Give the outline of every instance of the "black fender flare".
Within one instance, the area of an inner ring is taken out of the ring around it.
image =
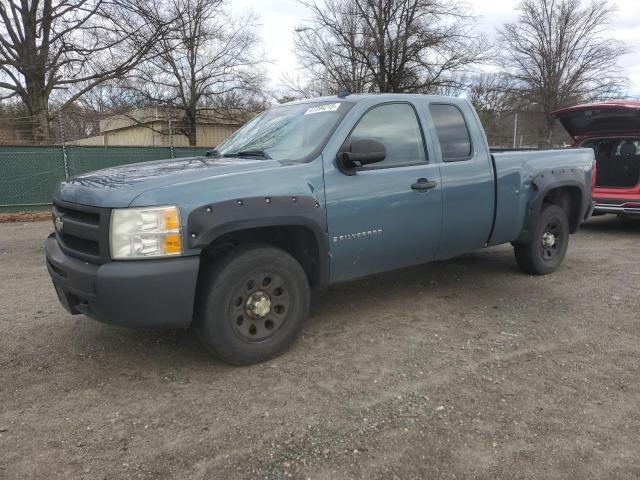
[[[532,194],[528,202],[522,232],[518,238],[514,243],[527,243],[531,240],[531,236],[542,208],[544,200],[549,193],[554,189],[566,187],[577,188],[580,192],[581,197],[579,209],[577,213],[578,219],[569,219],[570,224],[576,223],[576,229],[570,233],[575,232],[589,206],[591,194],[585,194],[584,171],[579,168],[561,168],[545,170],[532,179]]]
[[[304,227],[312,232],[317,244],[318,252],[318,285],[322,287],[328,285],[330,253],[325,213],[319,201],[310,196],[270,196],[250,197],[208,204],[194,209],[189,213],[187,223],[188,248],[199,249],[205,248],[218,238],[225,234],[259,227],[298,226]]]

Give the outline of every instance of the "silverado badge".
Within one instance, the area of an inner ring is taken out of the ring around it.
[[[374,230],[369,230],[361,232],[353,233],[342,235],[333,236],[333,242],[335,243],[347,240],[353,240],[365,238],[375,236],[379,236],[383,234],[383,229],[372,229]]]

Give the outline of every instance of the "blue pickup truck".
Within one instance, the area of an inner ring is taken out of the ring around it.
[[[468,100],[435,96],[382,94],[328,97],[282,104],[255,117],[205,157],[138,163],[80,175],[59,185],[53,197],[54,232],[46,241],[46,263],[62,305],[73,314],[82,314],[104,322],[133,327],[195,327],[203,343],[217,358],[240,366],[265,361],[285,351],[299,334],[310,305],[310,290],[384,271],[445,259],[497,244],[513,243],[516,261],[523,271],[536,275],[551,273],[563,262],[570,236],[592,212],[591,191],[594,155],[591,149],[490,152],[479,118]]]

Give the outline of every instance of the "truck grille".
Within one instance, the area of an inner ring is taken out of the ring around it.
[[[110,258],[108,237],[110,217],[110,209],[81,205],[54,199],[52,211],[57,242],[65,253],[89,262],[99,264],[107,262]]]

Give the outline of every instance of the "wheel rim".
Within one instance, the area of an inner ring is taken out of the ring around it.
[[[544,227],[542,237],[541,235],[542,253],[542,258],[546,261],[551,261],[557,257],[562,248],[562,231],[560,225],[555,222],[550,222]]]
[[[260,342],[269,339],[286,323],[291,306],[291,299],[289,289],[283,278],[276,274],[263,272],[247,276],[234,290],[234,294],[231,298],[229,305],[229,318],[230,324],[235,334],[247,342]]]

